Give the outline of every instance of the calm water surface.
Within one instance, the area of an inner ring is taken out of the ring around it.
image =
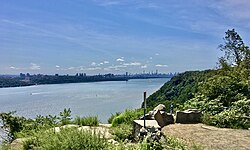
[[[141,105],[143,97],[142,96],[144,91],[146,91],[148,95],[151,94],[160,88],[163,84],[170,79],[165,78],[160,79],[136,79],[127,81],[116,81],[84,83],[63,84],[43,85],[25,87],[5,88],[0,89],[0,112],[17,111],[17,115],[21,115],[26,117],[33,118],[37,115],[57,115],[65,108],[71,108],[73,117],[77,115],[82,116],[97,115],[100,120],[105,123],[112,113],[123,111],[126,109],[139,108]]]

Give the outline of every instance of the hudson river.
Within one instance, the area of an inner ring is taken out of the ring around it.
[[[146,91],[148,96],[160,88],[163,84],[169,80],[168,78],[160,78],[158,79],[135,79],[127,81],[117,81],[82,83],[63,84],[43,85],[32,86],[26,87],[4,88],[0,88],[0,112],[16,111],[16,115],[21,115],[26,117],[33,118],[37,115],[59,115],[59,112],[66,108],[70,108],[72,112],[72,117],[75,117],[76,115],[83,116],[98,116],[100,121],[106,123],[108,118],[110,117],[112,113],[124,111],[126,109],[140,108],[143,98],[143,92]]]

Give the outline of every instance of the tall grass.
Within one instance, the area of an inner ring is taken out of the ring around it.
[[[132,135],[132,125],[122,124],[121,125],[114,127],[111,128],[111,132],[114,136],[114,139],[117,141],[124,141],[126,139],[131,139]]]
[[[66,128],[60,130],[62,131],[58,132],[51,131],[41,132],[39,133],[33,137],[24,142],[23,147],[24,150],[33,149],[55,150],[78,150],[89,149],[94,150],[105,149],[108,145],[108,144],[107,140],[102,137],[102,135],[93,133],[89,131],[81,130],[79,130],[75,128]]]
[[[97,116],[91,117],[93,116],[85,117],[76,116],[76,117],[73,122],[75,124],[83,126],[98,126],[100,122],[101,121],[99,121]]]
[[[112,126],[114,127],[119,125],[122,124],[132,124],[133,120],[137,119],[143,115],[143,109],[137,109],[133,110],[126,110],[117,116],[113,118],[112,122]]]
[[[111,115],[108,120],[108,123],[111,124],[112,124],[113,119],[121,114],[121,112],[116,112],[115,114],[111,114]]]

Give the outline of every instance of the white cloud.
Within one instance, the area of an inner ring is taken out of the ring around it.
[[[160,53],[155,53],[156,56],[160,55],[158,54]]]
[[[125,68],[127,68],[127,66],[123,65],[114,65],[104,68],[105,72],[106,71],[114,70],[119,71]]]
[[[218,11],[223,14],[227,16],[234,17],[234,19],[242,19],[242,20],[246,19],[250,19],[250,14],[249,16],[250,11],[249,6],[250,8],[250,1],[248,0],[219,0],[221,1],[216,1],[216,3],[210,3],[210,6]],[[213,0],[212,0],[213,2],[215,1]]]
[[[107,64],[109,63],[109,61],[105,61],[102,63]]]
[[[103,68],[99,67],[90,67],[92,68],[87,68],[88,71],[101,70]]]
[[[57,68],[60,68],[60,66],[58,65],[54,66]]]
[[[105,63],[102,62],[100,63],[99,64],[99,65],[103,65]]]
[[[143,69],[149,67],[146,65],[144,65],[140,67]]]
[[[115,60],[119,62],[124,62],[124,60],[125,62],[124,57],[122,57]]]
[[[156,64],[158,65],[154,65],[157,67],[168,67],[168,65]]]
[[[70,67],[67,69],[71,70],[75,69],[75,67]]]
[[[41,69],[40,66],[34,63],[30,63],[31,66],[30,67],[31,70],[40,70]]]
[[[152,58],[154,57],[149,57],[150,60],[154,59]]]
[[[8,67],[11,69],[19,69],[13,66]]]
[[[132,62],[130,63],[125,63],[122,65],[129,66],[140,66],[142,64],[139,62]]]
[[[96,66],[98,64],[96,62],[92,62],[91,65],[92,66]]]
[[[128,66],[121,65],[118,65],[114,66],[110,66],[107,68],[113,69],[122,68],[126,68]]]

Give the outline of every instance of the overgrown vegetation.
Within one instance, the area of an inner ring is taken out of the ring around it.
[[[91,117],[93,116],[84,117],[76,116],[76,117],[73,122],[75,124],[83,126],[98,126],[100,121],[99,121],[97,116]]]
[[[0,113],[0,119],[2,123],[2,127],[1,127],[7,134],[8,135],[6,141],[11,141],[17,138],[24,137],[32,136],[36,134],[38,132],[42,131],[58,126],[69,124],[85,125],[92,126],[96,126],[100,123],[97,117],[76,117],[74,121],[72,121],[71,115],[71,111],[68,107],[68,109],[65,108],[62,112],[59,113],[59,116],[50,116],[52,115],[44,116],[38,115],[36,118],[32,119],[28,119],[23,117],[15,116],[14,114],[15,112],[4,113]]]
[[[44,132],[40,132],[35,135],[31,138],[26,140],[23,145],[23,149],[35,149],[56,150],[74,150],[91,149],[95,150],[100,149],[104,149],[108,147],[108,143],[107,140],[100,135],[96,134],[91,133],[93,132],[83,130],[79,130],[76,128],[69,128],[71,129],[65,128],[67,129],[61,129],[61,131],[60,132],[48,131]]]
[[[130,125],[132,124],[133,120],[137,119],[143,115],[143,109],[137,109],[133,110],[126,110],[118,115],[112,119],[112,126],[115,127],[121,124],[125,124]]]
[[[143,109],[136,109],[134,110],[125,110],[124,112],[120,113],[112,114],[110,118],[108,119],[111,124],[112,122],[112,134],[115,135],[115,140],[122,141],[124,141],[126,139],[132,139],[132,126],[133,120],[139,119],[143,114]]]
[[[219,68],[216,70],[196,71],[186,72],[175,76],[158,91],[149,97],[147,100],[149,107],[153,107],[160,103],[165,104],[168,110],[172,102],[175,105],[175,109],[198,108],[203,112],[203,122],[212,125],[220,127],[239,128],[250,128],[250,52],[249,47],[245,45],[239,34],[233,29],[227,31],[224,40],[224,44],[219,45],[219,49],[225,53],[224,57],[219,58]]]

